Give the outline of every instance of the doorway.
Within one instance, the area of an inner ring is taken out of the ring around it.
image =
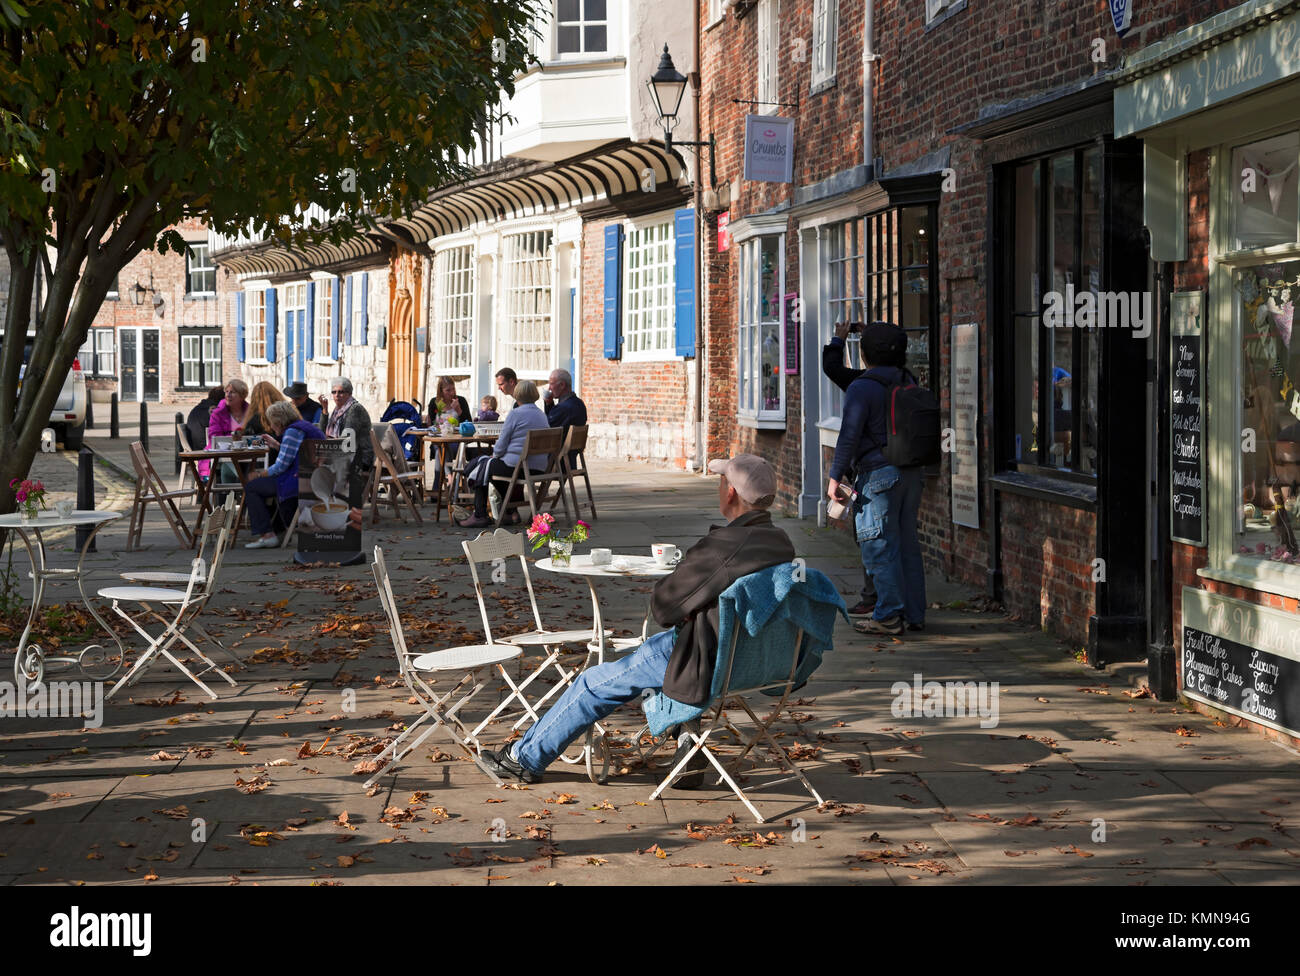
[[[120,353],[119,395],[122,402],[158,402],[160,398],[160,332],[159,328],[134,327],[118,329]]]

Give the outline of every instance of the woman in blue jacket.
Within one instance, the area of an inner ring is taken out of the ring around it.
[[[280,439],[268,437],[269,442],[279,450],[276,460],[262,476],[250,480],[244,491],[254,538],[245,548],[271,548],[278,545],[277,536],[272,527],[272,519],[268,503],[270,498],[276,497],[280,519],[287,527],[297,506],[298,487],[299,452],[304,440],[321,439],[325,436],[319,427],[302,419],[292,401],[284,399],[267,408],[267,421]]]

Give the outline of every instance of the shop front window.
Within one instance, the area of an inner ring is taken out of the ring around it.
[[[1300,132],[1291,132],[1233,148],[1231,178],[1236,183],[1233,219],[1233,250],[1242,250],[1290,243],[1297,240],[1298,187],[1300,183]]]
[[[1300,561],[1296,536],[1300,515],[1300,388],[1300,341],[1293,341],[1294,304],[1300,297],[1300,260],[1241,268],[1234,273],[1234,301],[1240,341],[1241,427],[1237,471],[1240,505],[1236,520],[1235,549],[1237,554],[1286,564]]]
[[[1008,259],[1011,268],[1009,324],[1014,359],[1012,429],[1008,466],[1036,466],[1095,477],[1097,471],[1098,375],[1103,317],[1112,307],[1100,291],[1102,236],[1101,212],[1102,158],[1099,148],[1073,150],[1018,165],[1011,176],[1012,225]],[[1128,308],[1129,296],[1123,296],[1125,313],[1141,311]]]
[[[741,272],[738,363],[739,391],[739,416],[756,421],[785,422],[785,401],[782,284],[784,280],[783,235],[770,235],[741,244]]]

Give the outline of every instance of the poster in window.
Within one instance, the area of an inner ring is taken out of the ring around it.
[[[955,524],[979,529],[978,458],[978,324],[955,324],[951,330],[951,418],[953,444],[950,456],[951,518]]]
[[[327,564],[353,565],[363,561],[361,531],[349,524],[348,517],[350,508],[361,508],[366,480],[351,471],[355,450],[348,437],[304,440],[299,453],[299,494],[296,562],[300,564]]]
[[[799,374],[799,327],[802,316],[802,306],[797,293],[789,293],[783,296],[784,312],[785,345],[784,354],[785,358],[784,371],[786,375]]]
[[[1201,547],[1206,545],[1204,501],[1205,497],[1204,434],[1203,430],[1204,370],[1202,343],[1202,325],[1204,313],[1204,291],[1175,292],[1171,296],[1171,367],[1170,402],[1171,539]]]

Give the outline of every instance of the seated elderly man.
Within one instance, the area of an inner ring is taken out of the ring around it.
[[[666,694],[688,705],[708,702],[717,650],[718,597],[739,578],[795,559],[795,549],[785,532],[773,525],[769,509],[776,496],[776,476],[770,465],[757,455],[742,454],[730,459],[710,462],[710,471],[721,474],[718,501],[726,526],[712,526],[706,536],[685,552],[675,571],[655,584],[650,611],[663,628],[629,655],[585,670],[518,743],[480,754],[479,765],[497,775],[533,783],[539,782],[546,767],[589,727],[624,703],[637,699],[644,689],[663,689]],[[702,782],[705,758],[697,754],[688,768],[695,772],[678,780],[677,788],[693,788]],[[683,739],[678,752],[690,745]]]

